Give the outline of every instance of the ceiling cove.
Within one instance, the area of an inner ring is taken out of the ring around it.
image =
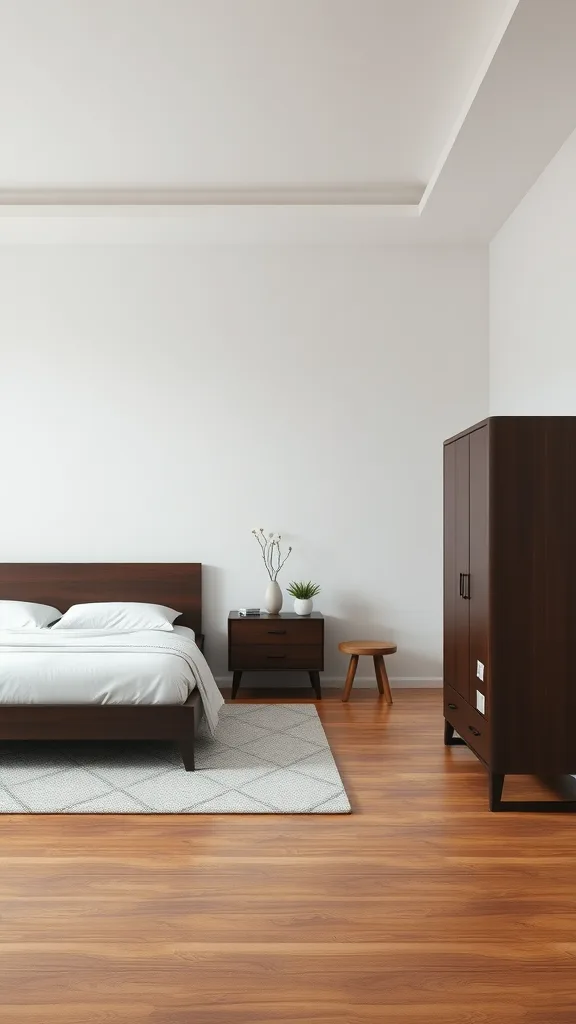
[[[380,206],[391,216],[416,217],[422,212],[513,14],[519,0],[297,0],[189,0],[100,0],[99,5],[72,5],[66,0],[4,0],[0,58],[0,204],[5,207],[245,206]]]

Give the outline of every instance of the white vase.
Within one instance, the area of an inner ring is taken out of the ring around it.
[[[279,585],[276,581],[270,581],[266,589],[264,603],[264,607],[268,614],[278,614],[281,610],[283,603],[283,597],[281,589]]]
[[[294,598],[294,610],[297,615],[304,616],[308,616],[312,613],[313,607],[313,599],[302,599]]]

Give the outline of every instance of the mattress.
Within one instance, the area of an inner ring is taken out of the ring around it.
[[[0,631],[0,710],[2,704],[183,704],[195,687],[199,688],[211,732],[216,726],[219,708],[223,700],[204,657],[195,643],[193,631],[177,625],[172,631],[142,630],[133,632],[82,630],[52,631],[48,629]]]

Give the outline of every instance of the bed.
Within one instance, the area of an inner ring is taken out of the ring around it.
[[[203,648],[202,621],[202,567],[200,563],[5,563],[0,565],[0,600],[25,601],[55,606],[63,613],[73,605],[91,602],[134,601],[164,605],[181,610],[174,633],[156,634],[153,638],[124,634],[122,638],[99,637],[90,641],[89,656],[102,657],[92,649],[99,646],[116,656],[119,650],[135,659],[141,657],[152,660],[168,650],[171,655]],[[81,702],[62,703],[61,689],[55,703],[40,703],[37,693],[28,704],[20,691],[14,704],[0,698],[0,740],[169,740],[177,744],[186,770],[194,771],[194,739],[206,716],[206,709],[217,708],[221,698],[204,692],[200,678],[185,700],[179,690],[165,687],[159,698],[155,692],[144,696],[148,703],[123,703],[121,690],[111,698],[113,702],[91,703],[83,692]],[[53,661],[57,657],[69,660],[66,669],[70,674],[69,652],[63,649],[69,638],[50,636],[51,630],[40,630],[29,642],[15,637],[14,647],[0,644],[0,688],[2,656],[11,658],[11,679],[19,643],[30,651],[35,644],[45,650],[57,672],[64,661]],[[89,648],[83,645],[74,657],[86,656]],[[194,632],[196,644],[192,644],[190,630]],[[75,692],[67,678],[68,692]]]

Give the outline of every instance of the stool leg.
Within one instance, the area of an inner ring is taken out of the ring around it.
[[[385,695],[386,702],[389,704],[393,703],[390,687],[384,660],[383,655],[377,655],[373,657],[376,677],[379,693]]]
[[[346,679],[342,699],[343,702],[347,702],[349,699],[359,659],[359,655],[351,655],[350,661]]]

